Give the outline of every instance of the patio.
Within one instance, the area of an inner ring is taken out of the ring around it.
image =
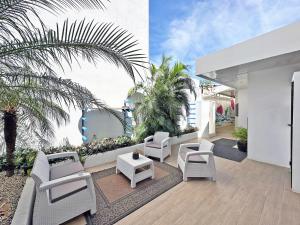
[[[65,1],[53,0],[5,0],[0,3],[0,52],[1,114],[0,131],[0,224],[25,225],[92,225],[203,224],[300,225],[300,113],[300,31],[300,22],[297,16],[278,15],[275,21],[268,12],[276,11],[272,3],[261,7],[246,2],[237,7],[232,3],[217,4],[219,11],[212,4],[203,11],[204,3],[187,8],[185,3],[174,10],[168,3],[152,8],[153,1],[144,1],[74,0]],[[182,61],[191,62],[197,54],[202,56],[196,62],[196,68]],[[292,15],[280,4],[275,4],[285,15]],[[230,25],[225,28],[213,18]],[[162,55],[161,63],[157,64],[158,55]],[[280,16],[285,22],[276,22]],[[236,21],[247,22],[239,25]],[[231,15],[231,11],[239,12]]]
[[[299,224],[300,218],[299,212],[300,208],[300,195],[292,192],[290,186],[290,175],[288,169],[247,159],[240,163],[217,157],[215,157],[217,170],[217,182],[213,182],[203,179],[191,179],[187,182],[182,182],[176,186],[155,199],[118,222],[117,224],[166,224],[263,224],[287,224],[291,225],[295,224]],[[177,153],[179,145],[172,145],[172,156],[167,158],[166,162],[176,167]],[[105,165],[89,169],[89,172],[94,172],[115,166],[115,162]],[[79,217],[69,223],[71,225],[76,224],[85,224],[84,217]],[[211,141],[224,137],[228,138],[231,135],[225,133],[221,136],[215,137]],[[195,142],[200,140],[195,139],[188,142]]]
[[[169,191],[122,220],[117,224],[141,224],[141,218],[143,218],[143,224],[248,224],[299,224],[300,196],[292,192],[291,193],[289,175],[287,169],[245,159],[242,163],[238,163],[216,157],[217,175],[217,182],[193,180],[186,183],[181,183]]]

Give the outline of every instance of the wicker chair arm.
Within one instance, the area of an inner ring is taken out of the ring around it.
[[[50,189],[56,186],[67,183],[76,181],[85,179],[87,180],[91,178],[91,174],[86,172],[81,172],[79,173],[78,173],[64,177],[53,180],[46,182],[42,183],[39,188],[39,190],[43,191],[49,189]]]
[[[150,141],[151,140],[153,140],[154,136],[152,135],[144,139],[144,143],[146,143]]]

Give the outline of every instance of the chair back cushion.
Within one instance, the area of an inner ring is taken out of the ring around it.
[[[35,162],[33,168],[31,172],[31,176],[35,182],[36,185],[39,186],[44,182],[49,181],[50,166],[48,161],[47,157],[44,152],[40,151],[39,151],[35,160]]]
[[[50,169],[50,179],[48,180],[53,180],[67,176],[69,176],[69,175],[83,171],[84,169],[82,165],[79,161],[74,162],[70,161],[66,161],[63,163],[59,164],[55,166],[51,166]]]
[[[161,144],[161,143],[165,138],[169,137],[169,133],[167,132],[155,132],[153,140],[153,142],[157,144]]]
[[[212,151],[214,146],[214,144],[204,139],[202,139],[200,144],[199,151]]]

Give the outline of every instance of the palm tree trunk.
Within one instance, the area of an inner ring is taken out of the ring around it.
[[[17,131],[17,119],[16,112],[15,110],[11,110],[9,111],[5,111],[4,114],[3,118],[4,122],[4,135],[6,146],[7,167],[6,174],[8,176],[12,176],[14,173],[14,154],[16,141]]]

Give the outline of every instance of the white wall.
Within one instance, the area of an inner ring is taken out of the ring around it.
[[[292,180],[292,187],[293,191],[300,193],[300,137],[300,86],[300,72],[296,72],[293,77],[294,83],[294,98],[293,129],[293,153]]]
[[[216,102],[210,101],[209,122],[209,132],[208,136],[211,137],[216,135]]]
[[[300,64],[291,66],[272,69],[259,71],[254,73],[250,73],[248,77],[249,84],[248,89],[248,158],[277,165],[288,167],[290,158],[290,129],[288,125],[290,122],[290,112],[291,102],[290,96],[291,88],[290,83],[292,78],[293,72],[299,70]]]
[[[240,127],[247,128],[248,110],[248,89],[241,89],[237,91],[236,102],[237,103],[239,104],[238,115],[236,118],[236,127]]]
[[[97,140],[101,140],[101,139],[109,137],[113,138],[124,134],[124,129],[122,125],[118,119],[114,116],[111,114],[107,112],[100,112],[97,110],[91,110],[86,113],[87,120],[85,122],[85,127],[89,127],[87,131],[85,131],[85,135],[88,139],[87,142],[93,141],[94,135],[95,135]],[[116,112],[122,119],[123,117],[123,113],[121,112]],[[79,129],[81,129],[81,121],[79,121],[78,124]]]
[[[115,0],[107,4],[107,9],[103,11],[101,10],[82,10],[78,12],[71,10],[63,15],[56,16],[51,14],[43,13],[42,18],[47,18],[47,26],[52,27],[57,22],[61,23],[67,18],[69,18],[69,22],[85,18],[88,21],[95,20],[95,22],[112,22],[127,30],[132,33],[139,43],[138,49],[139,47],[147,56],[149,49],[149,0]],[[114,108],[120,108],[127,96],[128,89],[134,85],[131,79],[124,70],[105,62],[100,62],[95,66],[81,60],[81,67],[75,64],[73,66],[71,71],[66,64],[65,69],[65,73],[61,72],[60,75],[66,78],[70,78],[75,81],[86,87],[94,93],[96,97],[103,100],[108,105]],[[55,143],[59,144],[64,137],[68,138],[71,144],[82,144],[81,135],[78,129],[78,121],[81,116],[81,111],[72,109],[70,111],[71,117],[71,121],[69,125],[60,128],[56,130],[57,137]],[[145,74],[146,70],[142,70],[141,73]]]
[[[197,114],[197,118],[196,123],[199,130],[199,135],[202,137],[207,137],[214,136],[215,134],[215,115],[216,105],[214,101],[206,100],[202,98],[202,95],[197,102],[196,105],[197,111],[196,116]]]

